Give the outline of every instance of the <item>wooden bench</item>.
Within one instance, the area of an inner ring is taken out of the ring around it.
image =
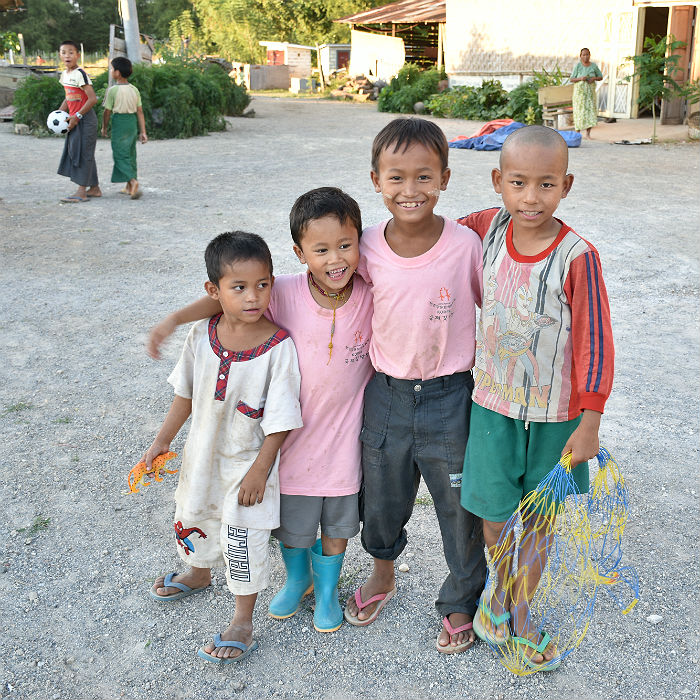
[[[543,87],[538,89],[538,103],[542,106],[543,124],[554,129],[563,130],[573,129],[573,109],[572,104],[574,84],[570,84]]]

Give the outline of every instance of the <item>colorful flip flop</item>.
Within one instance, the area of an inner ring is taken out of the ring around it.
[[[246,646],[244,643],[236,641],[222,641],[219,633],[214,636],[214,644],[216,649],[224,647],[237,648],[243,652],[239,655],[234,657],[224,658],[218,658],[205,651],[203,647],[198,650],[198,656],[207,661],[218,664],[225,664],[236,663],[242,660],[259,647],[257,642],[253,641],[250,646]]]
[[[473,646],[474,641],[468,640],[453,647],[450,643],[444,646],[439,644],[440,635],[439,634],[435,644],[437,650],[441,653],[446,654],[455,654],[464,652]],[[443,626],[450,636],[469,630],[473,628],[473,623],[470,622],[455,628],[451,624],[447,616],[445,616],[442,622]]]
[[[192,588],[184,584],[172,580],[177,574],[177,572],[173,572],[166,575],[164,579],[163,587],[173,587],[178,589],[182,592],[165,596],[159,595],[151,589],[148,594],[155,600],[167,603],[176,601],[191,595],[205,590],[209,585],[198,588]]]
[[[373,596],[366,601],[362,601],[361,596],[361,587],[355,591],[355,601],[359,612],[376,601],[380,601],[372,614],[366,620],[361,620],[356,616],[351,615],[348,611],[346,606],[344,613],[344,617],[349,624],[356,626],[365,626],[370,624],[375,621],[381,611],[386,604],[396,593],[398,589],[394,588],[389,592]]]
[[[538,663],[534,663],[528,655],[523,647],[528,647],[534,650],[536,653],[543,654],[551,640],[550,636],[545,631],[540,631],[541,639],[539,646],[527,638],[511,636],[509,642],[514,643],[519,656],[522,662],[529,668],[538,671],[551,671],[557,668],[561,663],[561,657],[556,656],[549,661]]]
[[[496,616],[484,600],[482,595],[480,599],[476,616],[474,618],[474,631],[481,639],[491,645],[498,645],[505,644],[511,636],[507,623],[511,616],[510,612],[507,611],[500,615]],[[495,629],[497,629],[504,624],[506,625],[506,637],[500,638],[495,636],[485,628],[481,620],[482,614],[487,616]]]

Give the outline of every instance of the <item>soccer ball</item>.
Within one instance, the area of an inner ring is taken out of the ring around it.
[[[47,128],[52,132],[56,134],[66,134],[68,130],[69,113],[61,110],[54,110],[48,115],[47,122]]]

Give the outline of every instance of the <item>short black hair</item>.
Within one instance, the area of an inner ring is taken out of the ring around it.
[[[69,40],[65,40],[60,43],[59,48],[65,45],[73,46],[79,53],[80,51],[80,47],[75,41]]]
[[[124,57],[115,57],[111,63],[112,67],[120,73],[122,77],[127,78],[132,74],[133,70],[132,63],[128,58]]]
[[[541,125],[526,125],[510,133],[504,141],[499,158],[499,169],[502,169],[502,164],[505,158],[512,149],[519,145],[533,145],[551,150],[557,150],[563,155],[565,164],[565,170],[568,169],[568,147],[566,142],[560,133],[552,128]]]
[[[362,232],[362,224],[360,208],[355,200],[340,189],[335,187],[321,187],[307,192],[298,197],[289,214],[291,235],[295,244],[299,246],[305,229],[310,222],[328,216],[335,216],[342,226],[348,220],[356,229],[359,237]]]
[[[268,265],[271,278],[273,274],[273,265],[271,253],[264,239],[259,235],[242,231],[223,232],[209,242],[204,254],[208,277],[211,282],[218,286],[219,281],[225,273],[225,267],[239,261],[256,260]]]
[[[401,149],[404,151],[415,143],[419,143],[432,150],[439,156],[443,172],[448,166],[448,145],[446,137],[440,127],[428,120],[415,117],[410,118],[397,118],[388,123],[375,137],[372,148],[371,165],[373,171],[378,174],[378,166],[381,153],[393,145],[395,154]]]

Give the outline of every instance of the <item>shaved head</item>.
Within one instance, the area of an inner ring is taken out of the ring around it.
[[[555,130],[548,127],[537,125],[532,125],[520,128],[510,134],[505,140],[502,147],[499,159],[499,168],[502,169],[505,158],[513,154],[519,146],[538,147],[552,151],[558,151],[562,154],[565,173],[568,168],[568,147],[562,136]]]

